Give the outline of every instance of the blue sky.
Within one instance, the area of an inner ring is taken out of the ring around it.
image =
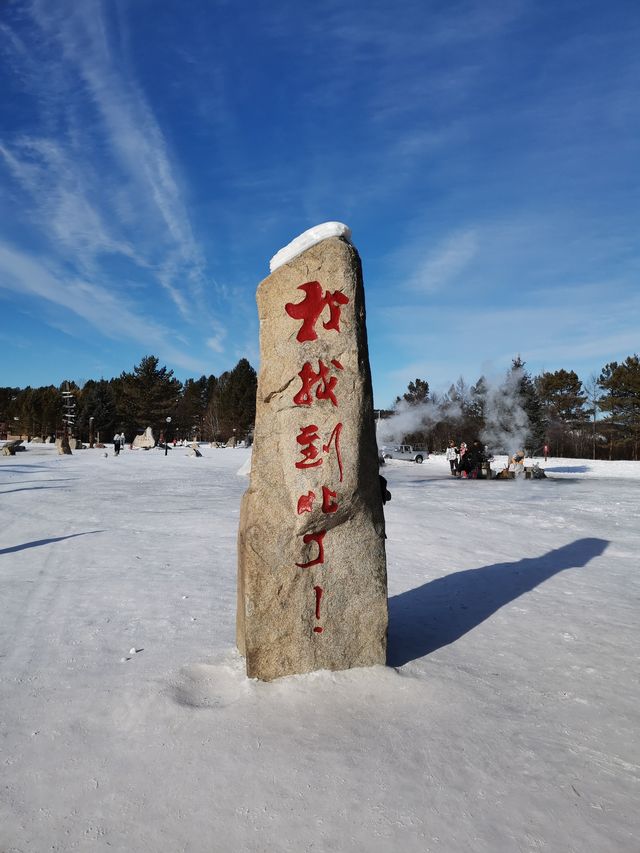
[[[500,376],[519,352],[531,371],[573,369],[583,378],[640,349],[640,5],[632,1],[530,0],[351,2],[168,0],[5,0],[0,6],[0,384],[24,386],[115,376],[153,353],[181,379],[231,369],[242,355],[258,366],[255,287],[268,273],[269,257],[298,234],[321,221],[341,220],[350,226],[364,266],[369,340],[376,405],[385,407],[416,377],[426,378],[434,389],[445,389],[461,375],[473,383],[481,373]]]

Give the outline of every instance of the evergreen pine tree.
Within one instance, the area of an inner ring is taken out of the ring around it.
[[[530,375],[525,369],[525,363],[519,355],[512,362],[511,372],[516,378],[517,389],[521,405],[528,418],[529,426],[529,448],[533,453],[543,448],[545,436],[545,422],[541,402],[534,383]]]
[[[578,454],[587,416],[584,406],[587,397],[582,391],[582,384],[576,372],[562,369],[552,373],[547,371],[537,377],[534,384],[540,400],[547,433],[551,446],[551,454],[557,456],[567,456],[568,444],[572,444],[574,453]]]
[[[429,385],[428,381],[417,378],[415,379],[417,380],[409,382],[407,392],[404,393],[403,398],[405,401],[411,405],[416,405],[426,403],[429,399]]]
[[[619,393],[619,363],[615,361],[607,364],[603,367],[598,380],[598,384],[604,393],[598,403],[600,409],[605,413],[604,424],[608,437],[608,456],[609,460],[613,459],[614,449],[619,441],[621,430],[621,425],[618,419],[618,414],[620,406]]]
[[[120,425],[117,417],[114,392],[111,383],[102,379],[97,382],[92,380],[88,381],[83,388],[78,409],[78,435],[84,440],[88,440],[90,428],[90,418],[93,417],[93,431],[96,442],[99,434],[101,442],[109,442]]]
[[[247,359],[242,358],[231,371],[222,375],[218,382],[216,398],[217,410],[220,431],[224,440],[234,435],[238,438],[243,438],[252,431],[255,420],[257,380],[257,376]]]
[[[637,355],[626,357],[624,362],[618,365],[608,373],[605,382],[609,395],[603,400],[611,402],[611,414],[612,426],[615,430],[616,436],[615,442],[618,451],[622,451],[623,455],[637,460],[640,446],[640,361]]]
[[[209,384],[207,377],[203,375],[198,379],[189,378],[185,380],[182,392],[177,403],[175,421],[175,429],[178,436],[186,439],[201,438],[203,433],[203,422],[207,406],[208,399],[207,392]]]
[[[176,408],[182,387],[182,383],[173,377],[173,371],[159,366],[159,359],[153,355],[143,357],[139,365],[135,366],[132,373],[122,373],[119,383],[119,405],[118,415],[129,425],[129,429],[135,426],[139,430],[151,426],[156,437],[165,430],[167,417],[175,416]]]

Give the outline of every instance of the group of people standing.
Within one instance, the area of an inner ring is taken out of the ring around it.
[[[116,433],[113,440],[114,448],[114,455],[118,456],[121,449],[125,447],[126,443],[126,438],[124,432],[120,433]]]
[[[452,476],[456,477],[476,479],[483,477],[483,466],[488,460],[485,450],[478,439],[474,440],[469,448],[465,442],[460,442],[459,448],[452,439],[450,439],[445,455],[449,462]]]

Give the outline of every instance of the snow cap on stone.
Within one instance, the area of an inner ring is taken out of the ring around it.
[[[305,231],[276,253],[270,261],[270,272],[274,271],[281,266],[289,262],[294,258],[312,246],[330,237],[341,237],[350,242],[351,238],[351,229],[343,223],[333,221],[320,224]]]

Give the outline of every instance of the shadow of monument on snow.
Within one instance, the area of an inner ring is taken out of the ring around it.
[[[4,490],[0,491],[0,495],[14,494],[14,493],[26,491],[44,490],[59,489],[64,487],[56,485],[41,485],[37,486],[28,486]]]
[[[27,542],[22,544],[0,549],[0,555],[18,552],[29,548],[38,547],[81,536],[104,532],[101,530],[94,530],[63,536],[55,537]]]
[[[540,556],[509,563],[501,563],[451,574],[390,598],[389,603],[389,627],[387,664],[395,667],[424,656],[455,641],[484,621],[506,604],[539,585],[561,571],[585,566],[591,559],[601,555],[609,544],[607,540],[595,538],[584,538]]]

